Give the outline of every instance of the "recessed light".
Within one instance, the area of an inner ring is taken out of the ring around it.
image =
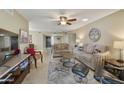
[[[88,21],[88,18],[85,18],[81,20],[85,22]]]

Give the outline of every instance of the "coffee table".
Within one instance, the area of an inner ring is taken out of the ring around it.
[[[85,57],[79,56],[74,58],[76,59],[76,60],[90,68],[91,70],[95,71],[95,66],[94,62],[90,61],[92,62],[87,61],[87,59]]]

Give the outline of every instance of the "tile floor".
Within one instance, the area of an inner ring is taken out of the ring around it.
[[[37,70],[34,66],[34,64],[31,64],[31,71],[30,72],[26,77],[22,83],[23,84],[47,84],[48,76],[48,67],[50,58],[47,53],[44,53],[44,61],[42,64],[40,60],[38,60],[38,66]],[[86,83],[91,84],[99,84],[99,82],[97,82],[93,77],[93,73],[94,75],[93,71],[89,70],[91,71],[88,73],[87,79],[88,77],[88,82]]]
[[[34,65],[35,64],[31,64],[31,68],[30,72],[26,77],[22,83],[23,84],[47,84],[48,72],[48,57],[47,53],[42,54],[44,55],[43,63],[42,64],[39,58],[38,63],[38,65],[37,70]]]

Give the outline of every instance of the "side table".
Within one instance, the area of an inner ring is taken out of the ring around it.
[[[119,62],[115,59],[109,59],[105,61],[105,65],[107,65],[107,64],[112,66],[114,68],[120,70],[124,70],[124,62]]]
[[[124,63],[123,62],[119,62],[115,59],[109,59],[105,61],[105,65],[104,68],[107,69],[109,70],[107,71],[109,71],[116,75],[117,77],[123,70],[124,72]]]

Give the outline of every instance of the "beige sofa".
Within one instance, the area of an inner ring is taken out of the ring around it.
[[[57,57],[61,57],[64,53],[70,53],[71,52],[69,44],[65,43],[61,43],[57,44],[54,44],[52,48],[52,50],[53,58]]]
[[[89,44],[84,44],[83,47],[78,48],[78,47],[74,49],[73,53],[74,53],[76,59],[81,62],[83,63],[89,67],[93,70],[95,70],[96,62],[101,61],[104,59],[108,59],[106,58],[109,57],[109,51],[108,47],[103,45]]]

